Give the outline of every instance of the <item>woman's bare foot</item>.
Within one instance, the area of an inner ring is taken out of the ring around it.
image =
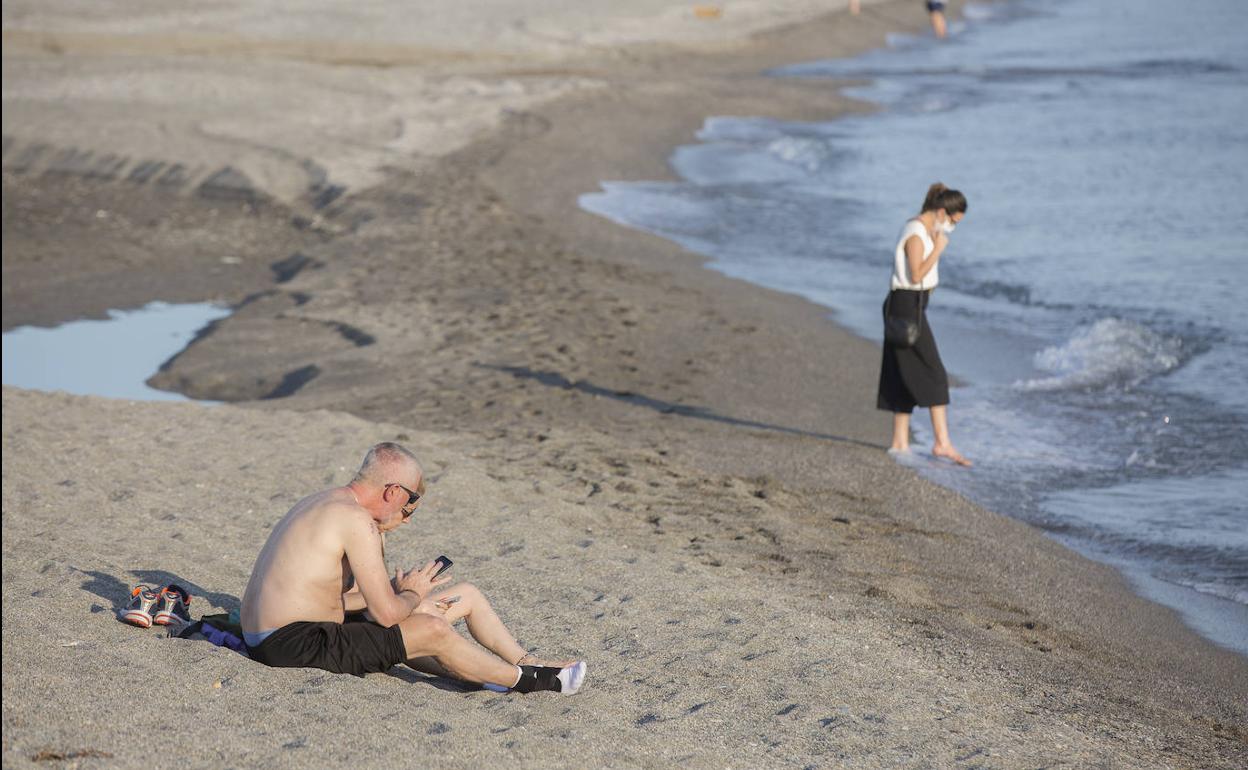
[[[518,660],[515,665],[543,666],[559,668],[565,668],[579,661],[573,659],[550,661],[538,658],[531,653],[526,653],[523,657]]]
[[[932,454],[937,457],[943,457],[963,467],[969,467],[974,466],[972,462],[961,454],[951,445],[935,445],[932,450]]]

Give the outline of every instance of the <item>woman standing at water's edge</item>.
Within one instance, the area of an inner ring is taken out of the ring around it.
[[[903,346],[885,340],[882,360],[877,407],[894,413],[893,436],[890,451],[904,452],[909,450],[910,416],[916,406],[929,408],[935,437],[933,454],[967,466],[972,464],[952,446],[947,426],[948,379],[926,316],[926,309],[932,290],[938,285],[938,263],[948,243],[948,236],[965,215],[967,202],[963,193],[936,182],[929,190],[920,214],[905,224],[896,245],[889,297],[884,306],[885,316],[918,321],[919,335],[913,345]]]

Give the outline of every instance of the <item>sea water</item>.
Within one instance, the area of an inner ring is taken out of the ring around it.
[[[1018,0],[966,6],[949,39],[895,36],[887,47],[853,59],[800,63],[773,73],[776,77],[863,80],[849,93],[880,105],[879,112],[822,123],[788,123],[761,117],[710,117],[694,145],[678,148],[670,161],[681,183],[611,183],[581,199],[582,207],[619,222],[659,234],[712,258],[711,267],[730,275],[803,296],[832,308],[836,319],[869,339],[878,339],[895,238],[905,220],[916,214],[929,183],[940,180],[967,193],[970,208],[943,259],[929,317],[947,367],[964,385],[951,392],[950,420],[955,444],[978,463],[969,471],[933,461],[922,451],[909,458],[924,474],[995,510],[1026,520],[1082,552],[1120,567],[1142,592],[1177,609],[1192,626],[1220,644],[1248,654],[1248,50],[1243,0]],[[914,422],[918,447],[931,446],[930,426],[921,411]]]
[[[3,384],[33,389],[138,400],[188,400],[182,394],[150,388],[145,383],[164,363],[188,345],[196,333],[211,322],[229,315],[231,309],[210,303],[173,304],[154,302],[135,310],[109,310],[109,319],[72,321],[53,328],[21,326],[3,334]]]

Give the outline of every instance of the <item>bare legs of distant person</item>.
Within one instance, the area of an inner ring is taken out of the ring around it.
[[[910,448],[909,444],[910,434],[910,413],[902,412],[894,412],[893,427],[893,436],[889,452],[908,452]]]
[[[935,442],[932,451],[933,455],[951,460],[956,464],[969,467],[973,464],[955,449],[950,440],[947,422],[947,405],[930,407],[931,419],[935,438]]]
[[[934,34],[938,38],[945,38],[947,33],[946,20],[943,10],[934,10],[930,12],[930,18]]]
[[[971,466],[972,462],[958,452],[950,440],[947,422],[947,405],[930,407],[931,418],[935,440],[932,450],[934,456],[945,458],[961,466]],[[893,436],[890,452],[909,452],[910,413],[894,412]]]
[[[860,0],[849,0],[848,8],[849,12],[853,15],[858,15],[860,12]]]
[[[449,675],[465,681],[495,684],[510,688],[516,681],[516,664],[563,667],[575,661],[545,661],[537,659],[525,651],[502,622],[480,590],[467,582],[437,589],[400,625],[408,655],[408,664],[419,670],[440,675]],[[452,628],[452,624],[464,618],[470,633],[480,646],[467,640]],[[438,603],[440,599],[456,596],[461,598],[443,611]]]

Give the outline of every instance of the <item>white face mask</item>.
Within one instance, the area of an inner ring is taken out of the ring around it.
[[[956,228],[956,224],[950,219],[947,219],[946,221],[940,224],[940,228],[945,234],[949,234],[953,233]]]

